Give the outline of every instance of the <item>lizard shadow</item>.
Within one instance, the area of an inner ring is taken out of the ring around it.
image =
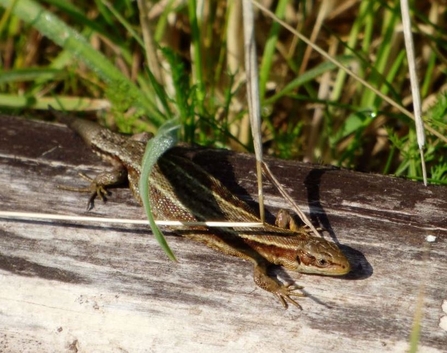
[[[238,180],[239,179],[235,174],[233,166],[234,162],[230,162],[230,157],[234,156],[234,152],[223,150],[213,150],[197,148],[197,150],[192,158],[191,158],[193,162],[199,165],[222,183],[228,190],[246,203],[251,209],[254,214],[259,218],[259,203],[255,201],[251,195],[256,193],[253,186],[253,190],[243,187]],[[276,217],[266,208],[265,213],[267,223],[274,224],[275,219]],[[255,178],[254,170],[256,169],[253,160],[250,160],[250,166],[253,172],[253,177]]]

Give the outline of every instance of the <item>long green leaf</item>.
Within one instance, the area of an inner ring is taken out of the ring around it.
[[[266,105],[273,103],[281,97],[288,94],[288,93],[307,82],[312,80],[326,72],[334,69],[337,66],[331,62],[325,62],[312,69],[307,71],[302,75],[298,77],[292,81],[287,85],[279,92],[271,97],[265,100],[263,104]],[[351,55],[344,55],[336,58],[340,63],[345,64],[351,62],[356,59]]]
[[[41,79],[47,80],[50,79],[55,79],[59,75],[60,77],[63,73],[61,70],[48,68],[24,68],[22,69],[16,69],[8,71],[0,71],[0,84],[6,83],[17,82],[33,81]]]
[[[156,239],[159,243],[170,259],[176,261],[175,256],[169,246],[164,236],[155,222],[152,212],[150,199],[149,195],[150,191],[150,181],[149,177],[154,166],[161,155],[176,144],[177,140],[176,133],[180,127],[178,119],[170,119],[164,124],[159,129],[156,136],[149,141],[146,148],[142,163],[142,170],[139,183],[139,189],[144,208],[152,231]]]

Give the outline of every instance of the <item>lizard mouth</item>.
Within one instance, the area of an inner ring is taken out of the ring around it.
[[[334,276],[341,276],[345,275],[349,273],[351,269],[350,265],[345,265],[335,264],[337,265],[328,266],[324,268],[314,267],[308,267],[304,270],[299,272],[301,272],[312,275]]]
[[[308,272],[310,273],[323,275],[330,276],[341,276],[345,275],[349,273],[351,269],[349,263],[344,264],[336,263],[322,268],[320,267],[314,267]]]
[[[351,271],[351,267],[349,262],[347,260],[346,263],[341,264],[339,263],[333,266],[333,275],[343,275],[347,274]]]

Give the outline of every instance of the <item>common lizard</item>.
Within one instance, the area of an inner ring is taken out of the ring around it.
[[[251,261],[254,265],[254,281],[261,288],[276,295],[286,309],[289,303],[302,308],[292,296],[300,297],[305,295],[296,292],[301,286],[283,284],[275,278],[269,276],[267,272],[270,265],[280,265],[300,273],[336,276],[347,274],[350,270],[349,262],[337,245],[322,238],[313,236],[303,227],[299,227],[292,221],[287,213],[281,211],[275,225],[266,224],[261,228],[210,228],[203,226],[184,229],[172,229],[177,233],[187,238],[197,241],[223,253]],[[218,180],[182,154],[182,148],[174,147],[160,158],[151,173],[149,180],[150,199],[155,219],[186,221],[205,221],[261,222],[246,203],[234,195]],[[115,133],[93,122],[62,114],[52,109],[55,116],[80,135],[93,151],[114,165],[114,170],[102,173],[92,179],[89,187],[79,191],[90,191],[89,208],[96,195],[105,196],[108,187],[123,183],[128,179],[129,186],[136,199],[141,203],[138,185],[141,169],[141,161],[147,143]]]

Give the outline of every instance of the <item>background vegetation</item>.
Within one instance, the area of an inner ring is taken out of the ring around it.
[[[125,0],[117,2],[97,1],[66,1],[0,0],[0,111],[4,113],[46,118],[48,104],[81,114],[96,115],[105,124],[125,132],[155,130],[167,117],[180,116],[182,123],[182,139],[203,145],[251,151],[251,138],[248,124],[243,52],[242,16],[239,1]],[[275,156],[420,179],[419,157],[414,128],[414,122],[330,63],[263,12],[256,9],[256,38],[259,60],[263,122],[263,145],[266,153]],[[392,99],[411,111],[411,93],[400,16],[399,1],[333,1],[259,1],[291,26],[314,42]],[[413,2],[414,35],[425,122],[437,135],[427,132],[426,161],[431,182],[447,183],[446,103],[445,91],[447,34],[445,28],[446,2],[434,1]]]

